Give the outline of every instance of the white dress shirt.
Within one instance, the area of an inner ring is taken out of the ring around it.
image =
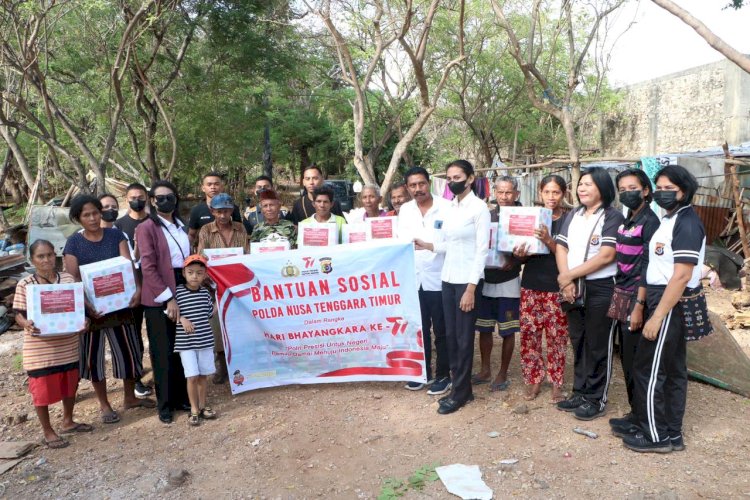
[[[478,198],[470,191],[459,203],[458,196],[452,200],[444,218],[439,238],[434,244],[435,252],[446,254],[441,276],[442,281],[453,284],[477,284],[484,276],[485,263],[489,248],[489,238],[490,216],[489,210],[484,202]]]
[[[436,240],[445,216],[450,207],[450,202],[444,198],[432,197],[432,205],[423,216],[415,199],[404,204],[400,209],[398,217],[398,234],[400,239],[419,239],[433,244]],[[417,289],[421,288],[426,291],[442,291],[441,276],[445,255],[441,253],[436,253],[426,250],[415,250],[415,265]]]
[[[183,230],[184,224],[177,220],[179,225],[170,222],[158,215],[161,227],[169,247],[172,266],[175,270],[183,267],[184,260],[190,255],[190,246],[187,233]],[[170,289],[166,288],[161,294],[155,298],[155,302],[162,303],[171,299],[173,295]]]

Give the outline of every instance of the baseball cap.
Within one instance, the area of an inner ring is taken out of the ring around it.
[[[183,267],[186,267],[191,264],[196,262],[200,263],[204,266],[207,266],[207,260],[202,255],[196,254],[194,254],[189,256],[184,260]]]
[[[210,204],[210,208],[215,209],[234,209],[234,204],[231,196],[225,193],[220,193],[212,198]]]

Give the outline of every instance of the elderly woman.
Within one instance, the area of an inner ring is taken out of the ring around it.
[[[150,356],[152,361],[159,419],[162,423],[169,424],[173,423],[173,410],[190,411],[183,369],[179,354],[174,352],[176,326],[180,313],[175,297],[176,285],[185,283],[182,272],[183,262],[190,254],[190,245],[185,227],[178,215],[178,197],[176,187],[169,181],[161,180],[153,183],[150,194],[150,218],[136,228],[136,239],[140,248],[143,291],[141,296],[149,341]]]
[[[37,240],[29,247],[30,263],[34,266],[34,273],[17,283],[13,306],[16,316],[16,322],[24,329],[23,354],[23,367],[29,378],[28,387],[44,435],[43,444],[54,449],[67,447],[69,442],[56,433],[50,424],[49,406],[62,400],[63,414],[61,433],[88,432],[93,430],[91,425],[74,422],[73,415],[75,396],[79,379],[79,334],[88,331],[88,319],[84,330],[64,335],[42,337],[32,321],[27,318],[27,285],[75,283],[75,278],[66,272],[56,272],[56,254],[52,244],[45,240]]]
[[[381,217],[386,216],[386,211],[380,208],[380,204],[382,200],[380,189],[377,185],[371,184],[366,184],[363,188],[360,194],[360,201],[364,210],[363,220],[372,217]]]
[[[80,364],[81,378],[90,379],[100,406],[102,423],[117,423],[121,418],[108,401],[105,373],[105,358],[104,339],[108,340],[112,354],[112,369],[114,378],[123,379],[124,409],[140,407],[154,408],[154,401],[147,399],[137,399],[134,392],[135,382],[142,374],[142,353],[131,310],[140,303],[140,284],[129,302],[129,308],[104,315],[95,310],[87,303],[88,314],[91,318],[91,331],[82,335],[80,343],[81,355]],[[120,256],[130,261],[131,255],[124,234],[119,229],[101,227],[102,205],[98,199],[88,195],[79,195],[72,200],[69,213],[70,220],[79,224],[84,228],[69,237],[63,251],[65,268],[77,281],[81,281],[79,267]]]

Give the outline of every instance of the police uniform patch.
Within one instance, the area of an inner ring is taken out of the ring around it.
[[[599,245],[600,241],[600,235],[596,234],[595,234],[591,236],[590,244],[593,246]]]
[[[654,249],[655,254],[660,256],[664,254],[664,250],[665,244],[663,243],[659,243],[657,242],[655,246],[655,251]]]

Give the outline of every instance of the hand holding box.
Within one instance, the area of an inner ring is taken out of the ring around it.
[[[511,252],[521,244],[526,244],[528,254],[549,254],[549,248],[536,237],[534,231],[541,225],[545,225],[551,233],[552,210],[540,207],[500,207],[498,228],[497,249],[502,252]]]
[[[101,314],[106,314],[127,308],[136,291],[136,287],[131,260],[119,256],[79,267],[80,272],[86,296],[94,309]]]
[[[82,283],[67,284],[27,285],[27,318],[34,323],[34,326],[40,330],[40,335],[61,335],[75,333],[83,329],[85,325],[84,287]]]

